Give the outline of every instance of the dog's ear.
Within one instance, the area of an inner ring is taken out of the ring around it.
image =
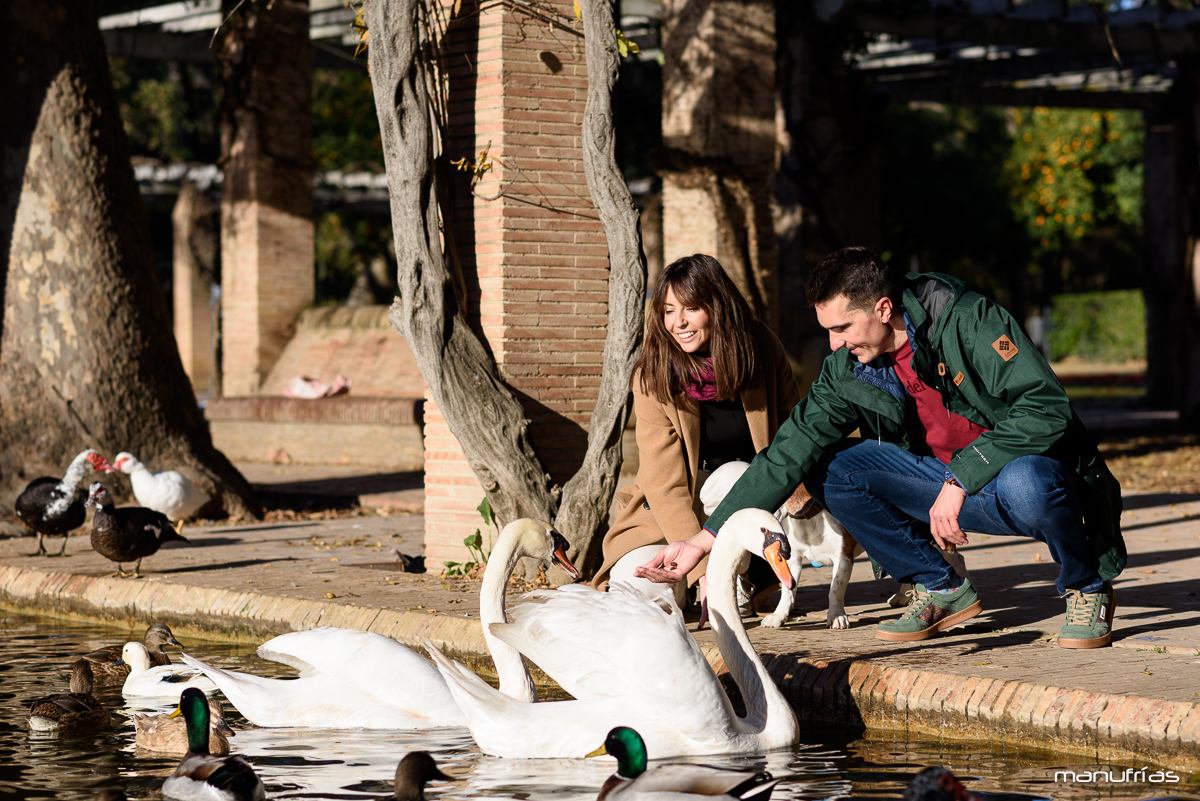
[[[784,509],[789,516],[796,519],[807,520],[812,518],[822,511],[822,507],[817,501],[807,490],[802,482],[796,488],[784,505]]]

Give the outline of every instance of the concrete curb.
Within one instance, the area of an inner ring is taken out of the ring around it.
[[[1186,771],[1200,771],[1200,704],[1121,694],[1110,694],[1021,681],[951,674],[874,664],[869,660],[812,661],[792,655],[763,654],[764,663],[802,721],[884,730],[949,740],[989,741],[1072,754],[1104,762],[1151,764]],[[373,631],[419,650],[425,638],[480,673],[493,672],[478,618],[360,606],[330,601],[312,601],[150,580],[138,581],[0,566],[0,604],[19,611],[130,624],[163,620],[183,634],[257,644],[274,635],[326,625]],[[704,653],[718,673],[726,671],[716,646],[705,646]]]

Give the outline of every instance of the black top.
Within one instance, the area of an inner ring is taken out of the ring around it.
[[[718,464],[733,460],[749,461],[753,459],[755,451],[751,434],[742,401],[738,396],[729,400],[700,401],[700,429],[699,456],[701,463],[709,462],[709,469],[713,469],[712,461]]]

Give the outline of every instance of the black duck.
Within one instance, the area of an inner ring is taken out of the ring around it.
[[[57,556],[63,556],[70,532],[84,524],[86,517],[85,499],[79,484],[88,470],[112,472],[114,468],[95,450],[89,449],[78,454],[68,468],[63,478],[39,477],[30,482],[14,502],[15,513],[29,529],[37,534],[37,549],[32,555],[48,554],[43,543],[44,536],[63,536],[63,544]]]
[[[454,781],[452,777],[441,772],[428,752],[416,751],[406,755],[397,766],[394,782],[394,798],[400,801],[425,801],[424,791],[426,782],[433,780]]]
[[[91,544],[96,552],[117,564],[117,577],[140,577],[140,564],[142,559],[157,552],[164,541],[189,541],[179,535],[169,519],[163,514],[144,507],[116,507],[103,482],[96,482],[91,485],[87,505],[96,505],[91,534]],[[122,563],[137,560],[132,573],[126,573],[122,567]]]

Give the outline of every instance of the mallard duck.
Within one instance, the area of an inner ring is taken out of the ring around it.
[[[181,660],[198,668],[219,685],[229,702],[254,725],[267,727],[372,728],[421,729],[465,725],[465,720],[436,668],[416,652],[385,636],[357,630],[326,627],[281,635],[260,646],[258,655],[299,669],[299,680],[269,679],[212,667],[184,653]],[[557,563],[574,576],[579,574],[566,556],[568,542],[548,524],[523,518],[504,527],[491,553],[480,590],[480,615],[484,634],[500,679],[500,693],[532,702],[535,697],[533,683],[519,652],[492,636],[487,624],[505,621],[505,587],[520,558],[527,555],[546,564]]]
[[[123,647],[121,657],[132,669],[122,685],[122,694],[128,697],[175,697],[185,688],[197,688],[205,693],[216,692],[216,685],[196,668],[185,665],[171,665],[151,667],[149,654],[143,643],[129,642]]]
[[[89,489],[89,496],[85,506],[96,506],[91,533],[91,545],[96,552],[117,564],[117,576],[136,578],[140,576],[140,564],[142,559],[157,552],[164,541],[189,541],[180,536],[168,518],[159,512],[142,507],[116,507],[105,485],[101,482],[94,482]],[[122,567],[122,563],[137,560],[132,573],[126,573]]]
[[[79,731],[103,728],[110,724],[110,711],[92,695],[93,678],[89,663],[81,658],[73,664],[70,683],[70,692],[46,696],[31,702],[28,720],[30,731]]]
[[[769,773],[744,771],[689,764],[666,764],[647,770],[648,755],[642,737],[632,728],[618,726],[609,732],[602,746],[587,755],[591,757],[606,754],[614,756],[618,762],[617,771],[603,783],[596,801],[646,801],[669,798],[673,801],[699,801],[704,798],[747,801],[766,801],[779,780],[773,778]]]
[[[178,708],[172,715],[182,715],[186,725],[188,745],[187,752],[174,773],[162,784],[163,797],[190,801],[262,801],[265,797],[265,788],[249,763],[239,756],[217,756],[209,753],[209,706],[203,693],[195,688],[189,688],[182,691]]]
[[[91,665],[94,674],[98,679],[102,677],[123,678],[129,674],[131,667],[120,658],[123,646],[111,645],[91,652],[83,656]],[[161,649],[165,645],[172,645],[182,648],[182,644],[176,639],[168,626],[163,623],[157,622],[150,625],[145,633],[143,641],[151,661],[151,666],[160,666],[172,664],[169,655]]]
[[[95,796],[95,801],[127,801],[127,796],[122,790],[114,789],[106,789],[97,792]]]
[[[910,780],[903,794],[904,801],[981,801],[981,796],[968,791],[958,778],[949,770],[940,766],[926,767]]]
[[[425,801],[424,789],[426,782],[436,780],[453,781],[453,777],[442,773],[429,753],[424,751],[416,751],[406,755],[397,766],[394,783],[394,797],[400,801]]]
[[[161,753],[184,754],[188,749],[186,724],[183,718],[171,714],[145,715],[136,713],[132,715],[135,727],[135,744],[140,748]],[[208,752],[217,755],[225,755],[231,753],[227,737],[235,737],[235,732],[228,726],[218,699],[210,697],[208,702],[210,717]]]
[[[182,521],[192,516],[209,501],[210,496],[194,482],[178,471],[172,470],[151,472],[139,459],[127,452],[121,452],[113,460],[111,465],[130,476],[131,486],[137,502],[143,506],[160,512],[176,523],[177,528],[182,528]]]
[[[718,648],[745,700],[747,714],[740,718],[696,641],[689,634],[669,586],[653,597],[615,581],[607,593],[572,584],[555,591],[535,591],[509,613],[512,623],[492,623],[490,630],[538,666],[576,700],[531,704],[503,696],[460,664],[444,657],[430,641],[424,642],[468,721],[474,739],[485,754],[513,758],[582,758],[617,725],[633,725],[658,757],[759,752],[792,747],[800,737],[797,717],[752,647],[740,617],[735,592],[735,579],[743,556],[754,551],[763,555],[781,582],[794,586],[788,565],[790,546],[779,522],[767,511],[745,508],[730,517],[715,540],[707,569],[710,611]]]
[[[37,534],[37,549],[32,555],[47,554],[43,541],[43,536],[63,536],[63,544],[57,556],[63,556],[70,532],[84,524],[86,517],[85,499],[80,492],[80,483],[89,468],[98,471],[112,472],[114,468],[95,450],[89,449],[83,451],[74,458],[62,479],[50,477],[39,477],[30,482],[14,502],[15,515],[29,528]]]

